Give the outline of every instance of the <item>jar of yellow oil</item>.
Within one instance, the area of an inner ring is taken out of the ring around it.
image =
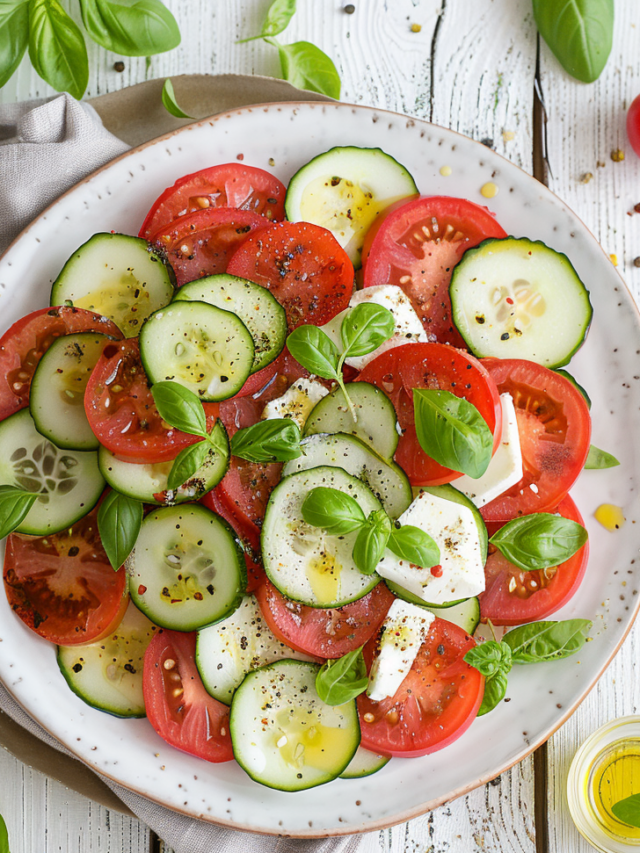
[[[640,716],[631,716],[612,721],[592,734],[574,756],[568,775],[567,790],[569,808],[576,827],[589,843],[604,853],[640,853],[640,828],[625,822],[616,816],[613,810],[615,804],[633,795],[640,794]]]

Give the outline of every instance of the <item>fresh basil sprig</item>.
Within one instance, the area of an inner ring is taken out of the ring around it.
[[[618,819],[627,824],[634,827],[640,827],[640,793],[634,794],[624,799],[613,804],[611,808],[612,812]]]
[[[287,27],[296,11],[296,0],[274,0],[269,9],[261,30],[259,35],[249,37],[238,41],[238,44],[249,42],[257,39],[273,37],[282,33]]]
[[[113,490],[106,495],[101,504],[98,513],[98,527],[102,543],[112,568],[117,572],[133,549],[140,530],[143,518],[143,504],[139,501]]]
[[[573,0],[533,0],[533,8],[535,21],[540,34],[565,70],[575,78],[585,83],[590,83],[596,80],[604,69],[612,47],[614,15],[614,0],[591,0],[580,2]]]
[[[39,494],[26,491],[17,487],[6,485],[0,485],[0,538],[7,536],[21,524],[28,514]]]
[[[231,439],[231,453],[252,462],[262,463],[283,462],[295,459],[302,455],[300,444],[301,435],[300,430],[296,422],[289,418],[275,418],[261,421],[251,426],[237,431]]]
[[[620,462],[611,454],[598,448],[591,444],[586,462],[584,466],[585,470],[605,469],[613,467],[619,466]]]
[[[447,391],[428,389],[413,389],[415,426],[418,440],[423,450],[439,464],[477,479],[484,474],[491,460],[493,445],[493,436],[487,424],[473,404]]]
[[[4,86],[14,73],[21,61],[27,48],[29,39],[29,17],[28,12],[29,0],[6,0],[0,4],[0,87]]]
[[[366,523],[366,516],[357,501],[349,495],[336,489],[321,486],[313,489],[308,493],[302,505],[302,516],[307,524],[325,529],[330,535],[342,536],[357,530]]]
[[[178,104],[175,95],[173,84],[170,78],[167,78],[164,83],[161,96],[163,105],[168,112],[175,117],[186,119],[192,119],[193,117],[183,111]]]
[[[491,640],[478,645],[465,654],[464,660],[485,676],[485,693],[477,716],[483,715],[494,709],[505,696],[508,682],[507,677],[513,666],[544,662],[565,658],[577,652],[585,643],[592,624],[589,620],[575,619],[557,622],[548,621],[531,623],[514,629],[506,633],[501,641]]]
[[[525,571],[540,570],[558,565],[566,561],[586,543],[589,535],[584,527],[573,520],[549,513],[535,513],[514,519],[506,524],[491,537],[490,542],[512,563]]]
[[[67,91],[78,100],[82,97],[87,86],[89,74],[88,57],[84,38],[79,28],[57,0],[31,0],[29,7],[29,55],[32,64],[39,76],[59,92]]]
[[[322,701],[331,706],[341,705],[352,700],[365,691],[368,681],[366,665],[361,647],[335,660],[327,660],[316,675],[316,689]]]
[[[355,565],[361,573],[368,575],[373,574],[384,553],[388,543],[392,527],[391,522],[384,510],[378,510],[372,512],[366,522],[359,531],[355,541],[352,554]]]
[[[10,853],[9,846],[9,840],[7,827],[4,818],[0,814],[0,853]]]

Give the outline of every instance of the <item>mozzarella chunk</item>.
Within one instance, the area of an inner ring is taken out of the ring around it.
[[[377,655],[372,664],[367,692],[370,699],[378,701],[394,695],[408,674],[424,640],[429,628],[435,617],[430,611],[397,598],[391,606],[383,624]]]
[[[320,383],[312,379],[301,378],[291,385],[283,395],[267,403],[262,414],[262,419],[289,418],[295,421],[302,430],[309,415],[318,402],[330,392]]]
[[[395,285],[378,285],[355,292],[351,298],[349,308],[368,302],[387,308],[394,315],[395,327],[392,337],[371,353],[363,356],[346,359],[346,364],[360,371],[371,361],[384,352],[394,347],[413,342],[427,342],[428,338],[421,322],[410,301],[401,288]],[[346,309],[322,327],[339,349],[343,349],[340,332],[342,321],[349,309]]]
[[[521,480],[523,475],[523,464],[515,409],[512,397],[508,392],[500,395],[503,416],[501,442],[483,476],[476,480],[465,475],[454,482],[455,487],[464,493],[479,508],[495,499]]]
[[[426,602],[434,604],[443,604],[477,595],[485,589],[484,564],[477,525],[472,511],[467,507],[422,491],[398,520],[400,524],[413,525],[427,532],[438,544],[440,551],[440,570],[434,574],[433,569],[423,569],[399,558],[387,549],[375,571],[381,576],[396,583]]]

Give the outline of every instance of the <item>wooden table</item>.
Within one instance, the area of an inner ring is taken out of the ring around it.
[[[534,172],[584,220],[608,252],[616,256],[619,269],[637,299],[640,294],[640,270],[632,262],[640,253],[640,215],[628,215],[640,200],[640,160],[632,153],[624,131],[625,109],[640,89],[640,4],[635,0],[617,0],[614,50],[600,81],[588,87],[569,78],[536,34],[529,0],[355,0],[355,13],[344,13],[341,0],[298,0],[299,9],[283,40],[311,40],[332,56],[342,76],[344,100],[404,112],[462,132],[495,149],[527,171]],[[362,853],[494,853],[586,853],[591,849],[575,830],[569,816],[564,791],[567,767],[576,748],[592,730],[615,716],[639,712],[640,702],[640,628],[635,629],[600,683],[569,722],[537,753],[486,786],[421,818],[366,838]],[[91,802],[39,774],[0,749],[0,810],[8,824],[12,853],[135,853],[163,849],[162,843],[142,824]],[[237,46],[235,40],[258,32],[270,0],[166,0],[181,26],[182,45],[171,53],[148,60],[124,58],[125,72],[114,71],[116,56],[90,45],[91,73],[87,96],[93,96],[155,77],[198,72],[280,75],[276,50],[259,41]],[[25,63],[0,95],[3,102],[54,94]],[[546,126],[548,170],[541,159],[542,109],[534,106],[534,90],[542,91],[548,118]],[[613,162],[611,151],[622,148],[625,161]]]

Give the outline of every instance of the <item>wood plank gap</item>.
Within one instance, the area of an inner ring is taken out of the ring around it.
[[[547,114],[542,93],[540,69],[540,35],[537,33],[536,64],[534,82],[533,105],[533,177],[548,187],[547,120]]]
[[[429,106],[429,121],[433,123],[435,92],[435,73],[436,65],[435,61],[439,31],[443,20],[446,8],[446,0],[442,0],[442,3],[434,29],[430,49],[430,83]]]
[[[163,843],[159,837],[154,831],[150,829],[149,832],[149,853],[162,853]]]

